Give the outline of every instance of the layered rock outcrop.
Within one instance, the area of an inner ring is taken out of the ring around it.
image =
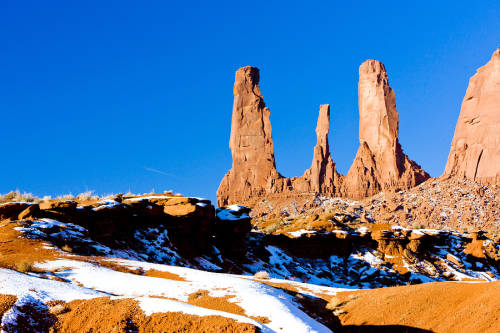
[[[219,206],[237,203],[253,206],[257,198],[312,196],[319,194],[348,197],[357,199],[376,194],[382,190],[399,189],[408,189],[426,180],[430,176],[404,154],[398,141],[398,115],[395,105],[395,95],[388,83],[388,78],[383,64],[374,60],[368,60],[360,66],[359,98],[360,118],[360,149],[346,177],[338,173],[330,153],[328,139],[330,115],[330,105],[321,105],[316,129],[317,143],[314,149],[312,166],[301,177],[285,178],[276,171],[269,110],[265,105],[259,86],[259,70],[254,67],[243,67],[236,72],[234,90],[234,99],[230,143],[233,159],[232,167],[222,180],[217,193],[217,202]]]
[[[462,105],[444,174],[447,177],[454,176],[469,179],[484,184],[500,185],[500,47],[493,54],[491,60],[484,66],[478,69],[476,74],[471,78]]]

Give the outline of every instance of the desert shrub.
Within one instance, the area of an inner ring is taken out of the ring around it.
[[[255,278],[260,279],[270,279],[270,278],[269,274],[265,271],[260,271],[254,274],[254,276]]]
[[[347,313],[344,310],[337,308],[333,310],[333,314],[338,317],[339,315]]]
[[[275,232],[279,229],[279,224],[272,224],[263,228],[262,230],[264,233],[271,234]]]
[[[200,298],[209,296],[209,291],[207,290],[201,289],[189,295],[188,299],[190,300],[188,301],[192,301]]]
[[[57,199],[64,200],[74,200],[75,198],[75,196],[70,193],[68,194],[62,195],[58,197],[57,198]]]
[[[115,194],[108,194],[104,196],[103,199],[106,200],[114,200],[116,196]]]
[[[131,271],[131,273],[138,275],[145,275],[145,270],[141,267],[140,267],[136,268],[137,269]]]
[[[33,270],[33,263],[28,261],[20,261],[20,262],[16,264],[16,270],[22,273],[32,272],[31,271]]]
[[[50,307],[49,311],[51,315],[59,315],[67,312],[70,310],[68,306],[66,304],[62,304],[60,303]]]
[[[81,193],[77,195],[77,199],[81,201],[98,200],[99,198],[98,196],[94,194],[94,191],[88,191]]]
[[[426,226],[422,223],[417,223],[415,224],[414,225],[414,229],[424,229],[425,227]]]
[[[327,214],[323,214],[318,218],[324,219],[322,220],[330,221],[334,220],[335,216],[335,213],[329,213]]]
[[[330,310],[334,310],[340,306],[342,302],[341,299],[336,296],[334,296],[326,306],[327,309]]]
[[[33,193],[22,193],[18,190],[14,191],[12,191],[8,193],[1,195],[0,196],[0,202],[36,202],[40,201],[40,199],[32,194]]]
[[[72,247],[71,247],[67,244],[66,244],[60,248],[62,249],[62,250],[66,252],[71,252],[73,251]]]
[[[349,299],[345,300],[337,296],[333,296],[330,301],[326,306],[326,309],[331,310],[335,316],[338,316],[342,314],[347,313],[341,308],[344,306],[352,300],[356,299],[358,296],[353,295],[349,295]]]

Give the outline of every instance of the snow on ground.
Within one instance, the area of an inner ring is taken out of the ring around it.
[[[288,232],[288,234],[294,237],[299,237],[305,234],[311,233],[315,233],[316,231],[307,230],[303,229],[298,230],[293,232]]]
[[[78,299],[87,299],[113,295],[110,293],[99,291],[89,288],[78,286],[72,283],[65,283],[47,279],[43,279],[34,275],[24,274],[14,271],[0,268],[0,294],[14,295],[18,298],[14,306],[5,313],[1,319],[0,324],[5,327],[14,326],[19,316],[24,314],[18,310],[25,305],[29,304],[34,308],[38,308],[42,309],[47,308],[46,302],[57,300],[62,300],[68,302]],[[181,302],[165,299],[145,297],[137,297],[136,299],[141,307],[147,315],[157,312],[181,312],[200,316],[217,315],[237,320],[239,322],[250,323],[260,328],[262,332],[274,332],[269,327],[247,317],[209,309],[202,308]],[[75,261],[62,261],[62,265],[80,265],[88,268],[88,263],[79,263]],[[131,286],[131,289],[140,288],[140,285]],[[52,262],[47,266],[59,267]],[[161,280],[165,279],[149,278],[146,279]],[[136,276],[132,274],[121,273],[125,275]],[[135,292],[141,294],[136,289]],[[162,282],[167,282],[170,280],[166,280]]]
[[[252,281],[242,276],[220,273],[213,273],[182,267],[162,265],[122,259],[110,260],[118,264],[132,268],[140,268],[145,271],[152,269],[172,273],[182,277],[187,281],[179,281],[133,274],[120,272],[90,263],[71,260],[58,260],[36,265],[38,269],[57,270],[54,274],[61,278],[80,284],[90,289],[97,290],[118,296],[139,297],[160,296],[186,302],[189,295],[200,290],[208,290],[210,296],[215,297],[231,296],[228,301],[236,303],[245,310],[247,316],[261,316],[269,318],[270,322],[266,326],[275,331],[294,332],[329,332],[329,329],[319,323],[300,310],[298,305],[290,295],[279,289],[258,282]],[[338,291],[333,288],[321,287],[331,293]],[[161,311],[162,305],[158,305],[157,311]],[[155,310],[155,306],[147,308]],[[309,292],[316,287],[312,286]],[[151,299],[148,304],[155,301]]]
[[[159,196],[156,195],[152,196],[146,196],[130,198],[126,198],[125,200],[132,202],[146,201],[150,199],[165,199],[178,198],[175,196],[169,196],[165,195]]]
[[[216,213],[217,217],[221,220],[235,220],[233,221],[244,219],[248,219],[250,218],[247,211],[248,209],[247,207],[240,205],[231,205],[225,208],[218,208],[216,209]]]
[[[136,298],[142,310],[148,315],[159,312],[184,312],[182,313],[203,316],[208,316],[215,315],[233,319],[239,322],[252,324],[259,328],[263,333],[268,332],[275,332],[267,326],[250,318],[225,312],[203,308],[177,301],[166,299],[162,299],[146,297],[142,297],[140,298]]]
[[[135,248],[120,250],[111,249],[90,239],[87,230],[80,226],[49,219],[39,219],[15,228],[29,238],[39,238],[47,240],[69,240],[73,243],[83,243],[88,247],[94,247],[99,254],[109,256],[109,261],[141,271],[155,270],[176,274],[187,281],[179,281],[116,271],[96,263],[69,259],[38,263],[36,267],[52,272],[44,275],[54,275],[71,283],[64,283],[42,278],[44,274],[31,273],[23,274],[4,269],[0,270],[0,293],[18,295],[18,307],[27,302],[43,306],[44,302],[57,299],[69,300],[105,296],[139,298],[147,309],[162,309],[177,304],[150,297],[159,296],[174,299],[178,302],[186,302],[190,294],[207,289],[211,297],[229,297],[227,301],[236,303],[245,310],[247,316],[263,316],[272,321],[263,329],[291,332],[320,332],[329,330],[300,310],[293,297],[281,290],[256,281],[250,275],[265,269],[273,278],[287,278],[267,280],[275,284],[292,285],[299,292],[309,295],[332,295],[343,289],[318,286],[325,285],[352,289],[354,285],[347,285],[348,279],[358,282],[355,288],[384,287],[375,278],[387,279],[398,275],[373,249],[363,248],[346,258],[332,255],[328,258],[314,259],[294,256],[277,246],[262,244],[269,257],[252,257],[248,264],[243,264],[245,276],[208,272],[179,266],[188,266],[211,270],[221,269],[206,258],[198,257],[186,263],[176,252],[169,239],[167,230],[156,228],[147,228],[136,231],[135,236],[137,243]],[[442,246],[436,246],[431,256],[442,258],[440,267],[424,260],[410,264],[403,260],[403,265],[410,271],[411,277],[422,282],[443,281],[438,269],[453,275],[459,280],[470,278],[493,280],[498,276],[489,276],[485,273],[472,270],[472,266],[463,255],[461,238],[453,233],[445,233],[448,241]],[[459,259],[465,267],[461,268],[446,259],[448,254],[450,259]],[[416,232],[434,234],[440,231],[433,229],[421,229]],[[17,315],[14,307],[7,315],[6,320],[11,320]],[[187,312],[197,307],[182,303]],[[241,207],[232,207],[232,212],[244,213]],[[177,266],[149,263],[144,261],[157,261]],[[220,252],[214,247],[214,252],[221,262]],[[293,282],[295,278],[309,283]],[[306,230],[299,230],[297,234],[303,235]],[[235,316],[224,313],[229,319]],[[156,301],[159,307],[153,307]],[[153,239],[148,235],[156,235]]]
[[[42,279],[34,275],[30,275],[21,273],[11,270],[0,268],[0,294],[16,295],[19,299],[28,294],[35,294],[42,298],[45,303],[52,300],[62,300],[68,302],[77,299],[87,299],[95,297],[109,296],[109,294],[84,287],[81,287],[73,284],[65,283],[47,279]]]
[[[96,297],[109,296],[109,294],[72,284],[55,281],[17,272],[9,269],[0,268],[0,294],[14,295],[18,298],[16,302],[0,319],[0,327],[10,327],[15,326],[18,316],[22,315],[19,309],[28,304],[35,309],[43,309],[47,307],[46,303],[50,301],[61,300],[68,302],[78,299],[88,299]]]

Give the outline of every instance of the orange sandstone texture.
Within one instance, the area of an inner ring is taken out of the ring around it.
[[[359,133],[360,147],[353,163],[344,180],[343,196],[350,198],[359,199],[373,195],[385,190],[402,189],[409,189],[428,179],[429,175],[403,153],[401,146],[398,140],[399,126],[399,117],[396,108],[396,96],[389,84],[387,73],[384,64],[375,60],[367,60],[359,67],[359,85],[358,89],[360,118],[359,125]]]
[[[264,195],[273,186],[272,182],[281,177],[276,170],[270,120],[269,118],[270,112],[266,106],[260,92],[259,81],[259,70],[254,67],[243,67],[236,72],[234,88],[234,100],[230,141],[229,145],[232,152],[233,165],[222,181],[218,190],[218,200],[222,205],[230,202],[237,202],[245,198]]]
[[[8,311],[14,304],[16,302],[17,298],[16,296],[10,295],[0,294],[0,318],[2,317],[4,313]]]
[[[217,192],[218,206],[239,203],[244,203],[251,206],[255,198],[263,197],[282,196],[289,197],[320,194],[353,198],[363,198],[388,189],[408,189],[426,180],[430,176],[404,154],[398,141],[398,116],[395,105],[395,95],[388,83],[387,73],[383,64],[374,60],[368,60],[360,66],[359,98],[360,114],[360,149],[347,176],[343,176],[338,173],[330,153],[328,140],[330,113],[330,105],[321,105],[316,129],[317,143],[314,149],[312,165],[301,177],[285,178],[276,170],[269,109],[265,105],[259,86],[259,70],[254,67],[243,67],[236,72],[234,90],[234,99],[230,143],[233,160],[232,168],[224,177]]]
[[[500,332],[500,281],[481,283],[432,283],[338,293],[331,301],[328,306],[338,318],[342,332],[359,332],[363,331],[376,332],[478,332]]]
[[[155,313],[147,317],[134,299],[125,299],[112,300],[106,297],[87,300],[77,300],[64,304],[65,310],[57,316],[57,322],[50,328],[55,332],[127,332],[131,331],[138,332],[258,332],[255,326],[219,316],[200,316],[187,314],[179,312]]]
[[[478,69],[476,74],[471,78],[462,105],[446,167],[443,176],[455,176],[472,180],[487,185],[500,185],[500,47],[493,54],[491,60],[484,66]]]

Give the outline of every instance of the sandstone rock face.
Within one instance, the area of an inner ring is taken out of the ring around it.
[[[330,153],[328,139],[330,115],[330,105],[321,105],[316,129],[317,143],[314,149],[312,165],[301,177],[288,178],[281,176],[276,169],[270,121],[270,111],[265,105],[259,86],[259,70],[254,67],[242,67],[235,73],[234,98],[230,143],[233,159],[232,169],[224,176],[217,193],[218,207],[230,204],[243,204],[253,207],[258,198],[268,198],[275,200],[297,196],[314,198],[315,194],[361,198],[376,194],[382,190],[405,189],[416,186],[430,176],[404,154],[398,141],[398,115],[395,105],[395,95],[388,83],[388,78],[383,64],[374,60],[367,60],[360,68],[359,96],[360,118],[360,148],[347,177],[339,175]]]
[[[30,207],[32,205],[31,203],[17,202],[10,202],[8,203],[0,204],[0,219],[17,218],[18,215],[26,209]]]
[[[450,152],[443,176],[455,176],[472,180],[483,184],[500,185],[500,48],[493,53],[492,58],[486,65],[478,69],[477,73],[471,78],[463,101]]]
[[[247,203],[252,198],[261,197],[273,194],[279,194],[292,195],[302,193],[320,192],[325,193],[335,192],[336,186],[339,182],[339,177],[330,154],[328,141],[330,110],[329,105],[321,105],[316,132],[318,141],[314,151],[312,166],[306,171],[302,177],[287,178],[280,175],[276,169],[270,119],[270,111],[265,105],[259,86],[259,70],[254,67],[243,67],[236,72],[234,90],[234,99],[230,143],[233,159],[233,164],[231,169],[224,177],[217,192],[218,205],[222,206],[234,203]]]
[[[360,148],[344,182],[345,187],[344,192],[346,197],[358,199],[376,194],[382,190],[401,189],[407,189],[415,186],[429,178],[428,174],[404,154],[398,140],[399,118],[396,108],[396,95],[390,86],[384,64],[375,60],[367,60],[359,67],[359,112],[360,116],[359,129]]]
[[[219,186],[218,195],[219,205],[229,204],[228,197],[233,202],[244,200],[249,197],[263,195],[266,191],[268,179],[276,179],[280,177],[276,170],[270,120],[270,111],[265,105],[259,86],[259,70],[254,67],[243,67],[236,71],[234,89],[234,99],[230,142],[229,146],[232,152],[233,164],[232,168],[226,175]]]
[[[329,131],[330,111],[330,106],[326,104],[320,106],[320,110],[316,129],[317,143],[314,149],[313,161],[310,169],[306,170],[303,177],[308,184],[308,192],[329,193],[335,192],[335,180],[339,178],[336,172],[334,164],[330,154],[328,138]]]

